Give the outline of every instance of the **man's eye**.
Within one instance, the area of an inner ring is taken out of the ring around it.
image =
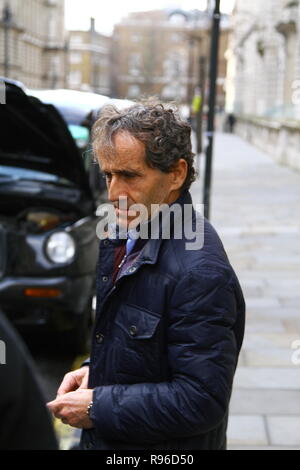
[[[130,179],[137,177],[136,176],[136,174],[132,173],[122,173],[123,178]],[[110,181],[112,178],[112,174],[108,173],[104,173],[103,175],[102,173],[102,178],[106,180],[106,181]]]

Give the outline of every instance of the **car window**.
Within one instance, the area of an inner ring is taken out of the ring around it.
[[[85,127],[79,125],[69,124],[68,127],[71,133],[71,134],[79,148],[84,148],[88,145],[89,141],[90,134],[88,129]]]

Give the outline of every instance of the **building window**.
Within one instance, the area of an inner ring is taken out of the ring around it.
[[[82,37],[79,35],[72,35],[71,38],[70,43],[73,44],[81,44],[82,42]]]
[[[53,56],[51,59],[51,69],[56,72],[54,73],[59,73],[60,65],[60,57],[58,56]]]
[[[179,57],[175,54],[171,54],[164,62],[164,75],[167,77],[177,77],[180,75],[181,71],[180,57]]]
[[[137,98],[140,94],[140,87],[137,85],[130,85],[128,88],[128,97],[131,98]]]
[[[162,91],[162,98],[168,100],[180,100],[185,98],[186,91],[185,87],[178,82],[174,81],[174,82],[165,86]]]
[[[52,15],[49,20],[49,39],[51,40],[55,40],[56,38],[56,20]]]
[[[140,40],[140,35],[137,33],[132,33],[131,36],[131,41],[134,43],[138,43]]]
[[[183,36],[179,33],[172,33],[171,36],[171,41],[175,43],[177,43],[182,42]]]
[[[130,75],[137,75],[140,73],[141,61],[141,55],[138,53],[133,53],[129,55],[128,64],[128,71]]]
[[[71,52],[70,55],[70,63],[73,64],[80,64],[82,60],[82,57],[80,52]]]
[[[75,71],[71,71],[69,75],[69,82],[71,86],[77,86],[81,84],[82,79],[82,75],[81,71],[77,70],[73,70]]]

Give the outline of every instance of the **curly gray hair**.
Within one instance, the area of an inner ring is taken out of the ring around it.
[[[180,159],[186,160],[188,170],[186,178],[181,190],[189,189],[192,183],[196,178],[196,172],[193,166],[195,153],[192,153],[191,140],[191,128],[189,124],[180,118],[177,108],[171,105],[166,105],[148,102],[150,103],[138,103],[120,111],[115,107],[111,105],[106,105],[102,110],[99,118],[95,123],[92,130],[92,143],[95,156],[100,152],[113,155],[114,151],[114,135],[119,132],[127,132],[145,145],[146,163],[152,168],[156,168],[163,172],[167,173],[171,171]]]

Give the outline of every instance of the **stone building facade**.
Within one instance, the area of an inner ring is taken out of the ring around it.
[[[229,63],[229,75],[228,80],[230,105],[238,114],[286,119],[300,119],[294,100],[295,93],[300,77],[300,9],[298,0],[266,0],[262,2],[258,0],[237,0],[232,20],[232,30],[229,49],[227,56]],[[235,91],[233,97],[232,87]]]
[[[0,75],[6,75],[10,78],[22,81],[28,88],[56,88],[65,86],[66,54],[64,20],[64,0],[0,0]],[[5,19],[5,6],[9,8],[10,15]]]
[[[68,88],[77,90],[88,91],[110,96],[111,74],[110,66],[111,58],[111,38],[95,31],[95,23],[93,18],[91,18],[91,26],[89,31],[68,31],[68,42],[69,53],[68,60]]]
[[[123,98],[125,97],[133,99],[142,96],[154,95],[166,100],[175,100],[182,103],[191,103],[196,86],[201,84],[200,57],[202,57],[202,66],[207,78],[209,65],[211,16],[207,12],[174,10],[153,10],[153,11],[133,13],[116,25],[113,34],[112,91],[113,95]],[[218,90],[218,104],[222,107],[225,102],[225,92],[224,87],[226,72],[225,52],[227,48],[229,29],[227,19],[223,17],[220,44]]]
[[[300,155],[299,150],[300,140],[300,0],[266,0],[262,2],[258,0],[237,0],[232,20],[232,31],[229,41],[229,46],[226,56],[228,61],[227,86],[227,111],[234,111],[239,118],[237,128],[238,133],[262,149],[270,153],[279,163],[286,164],[300,171]]]

